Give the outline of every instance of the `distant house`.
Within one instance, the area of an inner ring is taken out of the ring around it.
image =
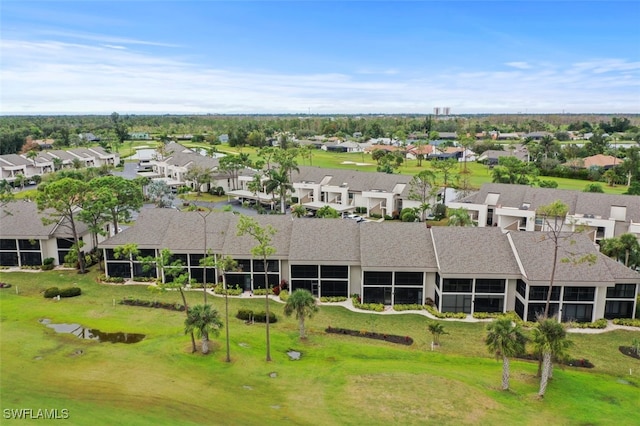
[[[353,135],[354,138],[358,138],[362,137],[362,133],[360,132],[354,132]]]
[[[553,136],[553,134],[549,132],[543,131],[537,131],[535,132],[531,132],[524,135],[524,138],[530,138],[534,140],[540,140],[545,137],[548,136]]]
[[[488,150],[482,153],[476,160],[484,163],[488,165],[494,165],[498,164],[500,157],[515,157],[524,162],[528,162],[530,158],[528,149],[525,146],[517,145],[514,150],[510,150],[506,151],[502,150]]]
[[[102,139],[101,138],[92,133],[88,132],[90,133],[83,133],[79,134],[79,138],[84,141],[89,142],[98,142]]]
[[[572,168],[583,168],[588,169],[592,167],[600,167],[607,170],[620,164],[624,161],[613,156],[606,155],[600,154],[584,158],[579,158],[573,159],[568,161],[565,165]]]
[[[229,141],[229,137],[228,134],[221,134],[218,138],[218,140],[222,143],[227,143]]]

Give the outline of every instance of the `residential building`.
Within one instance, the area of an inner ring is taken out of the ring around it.
[[[516,311],[522,318],[531,319],[544,308],[553,258],[552,241],[542,238],[542,233],[505,232],[497,228],[427,227],[420,223],[385,222],[379,223],[359,223],[344,219],[292,219],[288,216],[266,215],[256,217],[261,226],[270,225],[276,229],[272,244],[276,253],[268,258],[266,280],[263,262],[250,254],[256,243],[250,236],[237,236],[238,216],[231,213],[213,213],[205,218],[207,235],[203,235],[203,218],[195,212],[181,212],[171,209],[143,209],[134,225],[100,244],[104,252],[106,275],[128,278],[143,276],[162,277],[162,271],[145,269],[141,260],[116,258],[114,248],[126,244],[137,244],[142,256],[157,256],[162,249],[169,249],[192,279],[201,282],[206,273],[199,262],[205,251],[234,258],[239,264],[238,270],[226,273],[227,283],[247,291],[273,286],[286,279],[292,291],[302,287],[318,297],[360,295],[363,302],[389,305],[434,303],[441,312],[497,312]],[[634,317],[640,274],[601,254],[594,243],[582,233],[560,241],[562,251],[569,248],[574,255],[590,254],[595,262],[558,262],[551,306],[564,320],[593,321],[600,318]],[[219,274],[213,268],[206,270],[207,282],[216,282]]]
[[[44,259],[53,257],[55,266],[63,264],[65,256],[69,253],[73,244],[73,236],[69,223],[65,220],[45,225],[42,220],[46,215],[38,211],[36,203],[27,201],[16,201],[7,204],[0,209],[0,266],[10,267],[37,266],[42,265]],[[82,252],[87,253],[93,249],[93,239],[87,225],[78,220],[75,224],[80,238],[83,243]]]
[[[458,201],[446,203],[449,208],[465,208],[479,227],[496,226],[504,230],[537,231],[545,231],[545,225],[541,217],[536,212],[540,207],[559,200],[570,208],[562,230],[573,231],[580,229],[594,241],[598,241],[603,238],[611,238],[626,233],[632,233],[640,238],[640,197],[634,196],[582,192],[580,191],[532,187],[528,186],[492,183],[483,185],[478,192]]]

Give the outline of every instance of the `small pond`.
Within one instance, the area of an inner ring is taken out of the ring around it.
[[[130,344],[139,342],[146,337],[144,334],[128,333],[121,332],[111,333],[103,332],[99,330],[86,328],[78,324],[65,324],[67,323],[57,324],[51,323],[51,320],[47,319],[41,319],[39,322],[54,330],[58,333],[63,333],[72,334],[79,338],[89,340],[93,340],[101,342],[120,343]]]

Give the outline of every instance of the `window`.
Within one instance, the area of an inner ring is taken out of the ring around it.
[[[607,301],[605,305],[605,313],[604,317],[607,319],[624,318],[632,318],[634,309],[634,301]]]
[[[321,273],[321,278],[337,278],[348,279],[348,266],[334,266],[324,265],[320,267]]]
[[[563,310],[562,321],[592,322],[593,304],[563,304]]]
[[[16,244],[16,240],[12,239],[0,239],[0,250],[16,250],[17,246]]]
[[[463,312],[469,314],[471,313],[471,295],[444,295],[442,301],[442,312]]]
[[[443,279],[443,292],[471,292],[472,286],[472,279]]]
[[[394,304],[422,304],[422,288],[396,288],[394,296]]]
[[[595,293],[595,287],[564,287],[564,293],[563,300],[568,301],[594,301]]]
[[[606,298],[634,298],[636,293],[636,284],[616,284],[615,287],[611,287],[607,288]]]
[[[202,254],[190,254],[189,257],[190,265],[193,266],[199,266],[200,264],[200,260],[204,258],[204,255]]]
[[[418,286],[423,287],[423,273],[419,272],[395,272],[395,286]]]
[[[529,292],[529,300],[546,300],[548,293],[548,286],[531,286]],[[551,299],[552,300],[556,301],[560,300],[560,295],[561,287],[554,286],[552,290]]]
[[[111,277],[115,277],[130,278],[130,266],[126,263],[115,263],[107,262],[107,274]]]
[[[475,289],[476,293],[504,293],[505,287],[505,280],[495,279],[476,279],[476,287]]]
[[[278,272],[279,270],[279,261],[277,260],[267,260],[267,271],[270,272]],[[264,272],[264,260],[260,259],[261,260],[254,260],[253,263],[253,272]]]
[[[40,241],[38,240],[32,240],[20,239],[22,240],[18,240],[19,249],[22,250],[39,250],[40,248]]]
[[[21,265],[37,266],[42,264],[42,257],[40,252],[22,252],[20,253]]]
[[[238,267],[238,271],[241,272],[251,272],[251,260],[243,259],[239,259],[241,260],[236,260]]]
[[[538,315],[543,315],[545,308],[545,303],[530,303],[528,306],[527,321],[536,321]],[[551,303],[548,317],[552,317],[557,314],[559,307],[559,303]]]
[[[364,271],[364,285],[391,285],[392,279],[392,272],[386,272]]]
[[[19,265],[18,260],[18,256],[16,252],[0,252],[0,265],[3,266],[17,266]]]
[[[339,296],[346,297],[348,296],[348,281],[344,280],[321,280],[321,295],[325,297],[335,297]]]
[[[524,316],[524,305],[520,300],[516,298],[515,303],[515,311],[523,320]]]
[[[265,279],[264,272],[260,274],[254,274],[253,278],[254,282],[254,289],[265,288]],[[279,274],[268,274],[268,281],[270,287],[276,287],[279,283]]]
[[[57,245],[59,249],[70,249],[73,245],[74,243],[72,239],[60,238],[58,238],[57,241]]]
[[[474,308],[474,312],[504,312],[504,296],[476,296],[475,301]]]
[[[147,266],[142,263],[138,262],[134,262],[133,266],[134,268],[134,277],[152,277],[156,278],[157,271],[155,266]]]
[[[177,262],[175,261],[180,261],[182,265],[186,266],[187,264],[187,254],[177,254],[173,253],[170,259],[170,263]]]
[[[518,278],[516,289],[518,293],[519,294],[524,298],[526,299],[526,291],[527,285],[523,280],[519,279]]]
[[[391,293],[391,289],[382,287],[373,287],[371,288],[367,288],[363,289],[363,303],[378,303],[385,304],[387,289],[388,291],[388,299],[390,304]]]
[[[155,251],[155,249],[139,249],[139,253],[138,257],[141,258],[143,258],[148,257],[153,258],[156,256]]]
[[[440,284],[441,278],[439,274],[439,273],[436,272],[435,279],[435,284],[438,289],[440,289]]]
[[[318,265],[291,265],[291,278],[318,278]]]

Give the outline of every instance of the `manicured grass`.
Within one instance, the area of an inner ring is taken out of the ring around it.
[[[213,352],[208,356],[189,353],[190,340],[183,332],[184,313],[114,304],[125,296],[179,303],[178,293],[152,293],[143,286],[104,285],[96,283],[97,270],[83,276],[71,271],[53,271],[40,273],[0,272],[0,281],[12,283],[14,287],[0,290],[1,409],[38,408],[68,408],[71,424],[272,424],[347,425],[430,424],[634,424],[640,392],[639,362],[617,352],[618,345],[629,345],[634,333],[618,331],[601,335],[571,335],[573,358],[586,357],[597,365],[595,369],[557,368],[544,401],[537,399],[536,363],[513,360],[511,392],[500,392],[501,364],[487,353],[483,343],[484,323],[446,322],[441,348],[431,352],[426,318],[417,314],[383,315],[353,313],[339,306],[322,306],[318,314],[308,322],[309,340],[298,341],[296,319],[283,317],[281,303],[270,304],[280,319],[271,328],[273,362],[265,363],[264,324],[247,325],[232,317],[229,323],[233,363],[224,363],[224,337],[213,338]],[[44,317],[58,323],[71,322],[109,332],[123,331],[148,335],[142,342],[130,345],[91,342],[54,332],[37,322]],[[374,340],[323,333],[328,326],[410,335],[416,341],[410,348]],[[40,292],[51,286],[65,287],[73,284],[83,287],[83,296],[55,301],[43,298]],[[230,300],[230,312],[233,316],[241,306],[263,310],[263,297]],[[301,361],[290,361],[285,353],[291,348],[303,352]],[[202,303],[202,292],[188,292],[189,303]],[[207,298],[222,313],[224,309],[223,298]]]

